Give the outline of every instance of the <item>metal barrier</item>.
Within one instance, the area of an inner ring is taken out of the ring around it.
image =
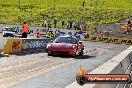
[[[130,46],[130,47],[119,54],[108,61],[91,72],[88,74],[131,74],[132,72],[132,46]],[[131,85],[127,83],[128,84],[88,84],[81,86],[78,84],[76,83],[78,82],[73,82],[73,83],[65,87],[66,88],[129,88]]]
[[[131,77],[132,73],[132,62],[129,63],[131,63],[128,67],[128,68],[125,73],[126,74],[130,74]],[[130,82],[127,83],[123,85],[125,86],[122,87],[125,88],[130,88],[131,84],[130,86]],[[119,86],[124,84],[116,84],[118,85],[114,88],[122,88]],[[130,71],[130,72],[129,73],[129,71]]]

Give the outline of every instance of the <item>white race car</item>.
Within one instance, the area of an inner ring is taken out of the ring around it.
[[[3,36],[4,37],[10,37],[8,36],[12,37],[15,37],[16,33],[16,32],[13,27],[4,27],[6,28],[2,30]]]

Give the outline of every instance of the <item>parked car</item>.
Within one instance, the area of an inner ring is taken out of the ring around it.
[[[3,37],[15,37],[16,33],[16,32],[13,27],[5,27],[2,31]]]
[[[61,54],[73,56],[83,55],[84,48],[84,44],[83,46],[82,41],[77,41],[79,40],[74,37],[70,36],[61,36],[57,38],[52,42],[48,44],[47,45],[46,49],[46,53],[48,53],[48,55]]]

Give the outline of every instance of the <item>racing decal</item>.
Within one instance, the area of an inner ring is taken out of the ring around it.
[[[128,40],[127,43],[128,44],[132,44],[132,40]]]
[[[132,44],[132,39],[122,38],[114,38],[110,37],[112,38],[104,37],[100,38],[100,37],[95,36],[93,37],[89,40],[94,41],[103,41],[109,43],[123,44]]]
[[[102,38],[102,41],[108,42],[108,38]]]
[[[20,45],[20,41],[13,41],[12,48],[12,50],[19,50],[20,46],[18,45]]]
[[[13,39],[12,44],[12,53],[22,52],[21,51],[22,43],[21,39]]]
[[[116,43],[119,43],[118,39],[114,39],[115,44]]]
[[[119,39],[110,38],[109,37],[108,42],[113,43],[119,43]]]
[[[128,41],[126,40],[121,40],[121,43],[126,43]]]

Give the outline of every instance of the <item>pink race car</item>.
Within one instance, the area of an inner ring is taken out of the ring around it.
[[[47,54],[48,52],[48,55],[61,54],[68,55],[72,56],[83,55],[84,45],[83,46],[82,41],[78,41],[76,38],[69,36],[61,36],[57,38],[51,43],[47,44],[46,51]]]

